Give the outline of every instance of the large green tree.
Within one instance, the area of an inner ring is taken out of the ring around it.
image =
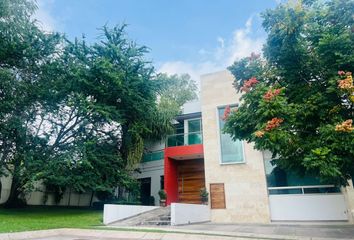
[[[50,62],[60,41],[60,36],[57,34],[46,34],[39,30],[30,18],[37,7],[31,2],[20,0],[11,1],[1,0],[0,5],[0,106],[0,174],[11,174],[13,178],[9,201],[16,205],[19,194],[24,191],[24,187],[29,177],[25,172],[28,166],[23,160],[26,158],[31,159],[35,154],[39,142],[33,141],[32,135],[28,133],[30,122],[34,121],[37,110],[36,105],[40,98],[40,76],[44,66]]]
[[[289,1],[263,13],[263,26],[268,35],[262,56],[255,54],[234,63],[229,69],[236,79],[234,84],[237,90],[243,92],[241,104],[237,110],[229,115],[225,128],[233,137],[255,143],[255,147],[260,150],[270,150],[275,158],[274,163],[285,169],[290,169],[301,174],[307,173],[320,177],[323,181],[340,184],[346,184],[354,170],[354,132],[352,123],[354,115],[353,106],[354,102],[352,73],[354,66],[354,0],[339,0],[321,1],[309,0],[307,1]]]
[[[130,175],[140,161],[145,139],[156,138],[163,135],[170,129],[172,116],[165,113],[159,103],[159,99],[171,84],[164,78],[158,77],[150,63],[145,60],[146,47],[137,45],[126,36],[124,25],[111,28],[105,27],[101,28],[102,38],[92,44],[87,44],[84,39],[76,39],[73,43],[59,34],[42,32],[31,18],[36,8],[32,1],[20,0],[0,0],[0,128],[0,176],[6,174],[12,177],[11,193],[6,205],[17,205],[27,191],[33,191],[36,182],[42,181],[48,188],[57,192],[58,200],[66,187],[78,192],[93,191],[109,191],[116,186],[131,187],[135,185]]]

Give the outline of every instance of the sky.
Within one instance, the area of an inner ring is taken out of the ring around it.
[[[100,35],[99,28],[106,24],[112,26],[125,23],[129,25],[126,30],[129,38],[141,45],[147,46],[150,50],[146,58],[152,62],[158,72],[165,72],[169,74],[176,74],[189,73],[198,83],[200,75],[222,70],[231,64],[236,60],[249,55],[253,52],[260,53],[266,38],[266,33],[262,30],[260,13],[269,8],[274,8],[280,0],[136,0],[37,0],[39,7],[35,16],[39,21],[40,26],[47,31],[56,31],[64,33],[70,39],[84,35],[88,41],[96,41]]]

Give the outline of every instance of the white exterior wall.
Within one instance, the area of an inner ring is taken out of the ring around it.
[[[142,213],[156,209],[159,207],[148,206],[128,205],[123,205],[105,204],[104,207],[103,219],[103,223],[106,225],[117,221],[120,220],[134,216]]]
[[[210,221],[210,209],[208,205],[192,204],[172,203],[171,206],[171,225],[180,225],[185,224],[198,223]]]
[[[271,216],[272,220],[279,221],[348,221],[347,210],[345,204],[345,200],[343,194],[339,193],[337,194],[307,194],[303,195],[293,194],[271,195],[269,196],[270,202]]]
[[[200,112],[201,112],[201,104],[199,100],[195,100],[195,101],[185,103],[183,106],[183,110],[182,113],[185,114]]]
[[[140,163],[139,168],[141,172],[142,173],[136,173],[135,172],[134,177],[138,179],[143,178],[151,178],[151,194],[155,199],[155,205],[159,205],[159,197],[158,193],[160,189],[160,177],[164,175],[164,161],[163,159],[161,160],[152,161],[148,162]],[[165,142],[166,141],[162,140],[161,141],[153,142],[149,142],[145,143],[145,149],[146,149],[151,152],[164,150],[165,146]]]
[[[159,205],[159,197],[158,193],[160,189],[160,176],[164,176],[164,162],[163,160],[160,160],[156,161],[152,161],[144,163],[141,163],[139,168],[140,168],[141,173],[139,174],[134,174],[137,179],[150,177],[151,179],[151,194],[155,199],[155,205]]]
[[[236,94],[233,84],[234,77],[227,71],[223,71],[202,76],[201,81],[201,93],[202,111],[203,133],[204,157],[206,186],[209,192],[210,183],[224,183],[225,193],[226,209],[211,209],[211,221],[218,222],[232,222],[239,223],[243,222],[250,223],[266,223],[270,222],[269,204],[263,157],[261,152],[254,150],[253,144],[244,143],[245,163],[221,165],[221,153],[219,141],[220,136],[219,131],[217,108],[222,106],[239,103],[240,94]]]
[[[46,202],[44,202],[44,198],[45,194],[43,185],[38,182],[35,186],[35,191],[32,192],[26,195],[26,201],[28,205],[45,205],[52,206],[50,205],[69,206],[90,206],[91,193],[86,193],[80,194],[72,191],[66,190],[59,204],[55,204],[54,198],[54,194],[48,193],[48,198]],[[1,193],[0,204],[5,202],[8,198],[12,181],[11,177],[1,177],[2,188]],[[93,197],[93,202],[97,201],[97,198]]]

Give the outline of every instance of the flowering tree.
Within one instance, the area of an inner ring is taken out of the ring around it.
[[[353,17],[354,1],[350,0],[316,1],[312,0],[298,3],[281,4],[276,8],[263,13],[263,26],[268,34],[267,42],[264,47],[263,57],[255,54],[234,63],[229,69],[236,78],[234,85],[237,91],[244,92],[241,105],[236,112],[232,112],[228,117],[225,127],[225,131],[230,133],[235,139],[240,139],[255,143],[255,147],[260,150],[268,150],[272,152],[275,163],[282,168],[292,170],[301,174],[308,173],[319,177],[324,181],[345,185],[354,171],[354,130],[353,125],[354,109],[354,91],[352,75],[354,64],[354,22]]]

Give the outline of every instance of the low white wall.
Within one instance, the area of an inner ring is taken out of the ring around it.
[[[155,209],[160,207],[150,206],[129,205],[127,205],[104,204],[104,206],[103,223],[106,225],[114,222],[120,220],[136,215]]]
[[[53,205],[62,206],[90,206],[92,192],[84,193],[81,194],[68,189],[64,192],[63,197],[57,205],[55,202],[54,197],[54,193],[50,192],[47,192],[48,199],[44,202],[45,192],[45,188],[40,182],[35,183],[35,191],[26,194],[25,198],[28,205],[42,205],[55,206]],[[0,204],[6,202],[9,196],[12,180],[10,176],[6,177],[1,177],[0,179],[2,186],[0,197]],[[98,200],[94,195],[92,203]]]
[[[208,205],[191,204],[173,203],[171,205],[171,225],[178,225],[194,223],[211,221],[210,220],[210,210]]]
[[[269,195],[271,215],[271,220],[282,221],[333,221],[348,220],[346,206],[344,196],[341,194],[324,194],[302,195],[296,195],[292,194],[290,195]]]

